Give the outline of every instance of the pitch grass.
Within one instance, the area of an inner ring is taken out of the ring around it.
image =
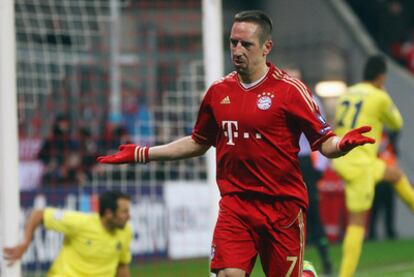
[[[373,242],[369,241],[365,242],[357,273],[354,277],[407,277],[414,276],[414,239],[408,240],[400,240]],[[159,277],[191,277],[208,276],[208,259],[196,259],[194,260],[141,262],[134,263],[131,276],[138,277],[144,276]],[[341,254],[341,245],[337,244],[330,247],[330,255],[334,264],[334,271],[338,272]],[[319,260],[315,247],[307,247],[305,255],[305,259],[312,261],[319,272],[321,272]],[[264,277],[259,261],[258,260],[251,277]]]

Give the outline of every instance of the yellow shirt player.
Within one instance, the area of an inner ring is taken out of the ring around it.
[[[371,131],[367,135],[376,140],[376,143],[364,145],[355,149],[343,157],[333,160],[333,165],[337,173],[347,182],[346,191],[346,203],[348,208],[352,211],[364,211],[371,207],[374,196],[374,189],[375,183],[381,180],[384,174],[386,165],[384,161],[378,158],[378,150],[384,125],[390,130],[397,130],[401,128],[403,123],[402,117],[388,94],[383,90],[367,82],[363,82],[350,87],[346,94],[339,99],[335,117],[336,133],[340,136],[356,126],[368,125],[372,127]]]
[[[374,197],[375,186],[380,180],[388,181],[410,208],[414,212],[414,192],[406,176],[397,165],[389,166],[382,160],[378,158],[378,149],[384,127],[396,131],[403,127],[403,120],[400,113],[389,95],[383,88],[386,76],[386,63],[384,57],[376,55],[369,58],[364,69],[364,81],[351,87],[338,101],[335,117],[336,132],[339,137],[352,129],[369,124],[373,129],[366,135],[376,140],[375,144],[366,144],[355,149],[346,155],[333,161],[333,166],[335,170],[343,179],[346,185],[345,189],[346,205],[349,215],[349,219],[343,243],[343,255],[340,270],[340,277],[353,276],[357,266],[362,247],[368,212],[372,205]]]
[[[131,261],[130,244],[132,233],[130,226],[127,222],[129,218],[129,196],[116,191],[106,192],[100,196],[99,215],[94,213],[85,213],[49,208],[34,211],[31,216],[26,226],[24,242],[16,247],[4,249],[6,259],[13,262],[21,257],[28,247],[32,239],[34,231],[43,222],[46,229],[53,230],[64,234],[63,244],[59,254],[46,276],[53,277],[126,277],[130,276],[128,265]]]

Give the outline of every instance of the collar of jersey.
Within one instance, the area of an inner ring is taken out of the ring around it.
[[[249,91],[254,89],[261,85],[267,78],[268,75],[271,70],[272,65],[269,63],[267,63],[268,67],[268,69],[266,73],[260,78],[256,81],[252,83],[246,85],[250,85],[253,84],[252,86],[248,87],[249,88],[244,87],[243,83],[242,83],[237,74],[237,81],[240,87],[245,91]]]

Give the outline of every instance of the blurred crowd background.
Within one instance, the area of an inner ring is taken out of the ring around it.
[[[122,16],[117,19],[122,27],[117,34],[113,34],[113,20],[108,2],[92,1],[81,8],[72,3],[34,5],[29,1],[16,1],[18,55],[19,133],[22,189],[33,189],[39,186],[57,186],[80,185],[92,182],[94,174],[99,179],[122,178],[115,168],[109,176],[94,162],[97,155],[115,151],[119,144],[129,142],[148,145],[165,142],[182,134],[190,134],[197,105],[203,91],[200,49],[202,36],[200,26],[201,13],[198,1],[176,1],[171,4],[177,10],[167,14],[168,4],[164,1],[150,4],[145,1],[120,1]],[[414,74],[414,2],[407,0],[347,0],[349,5],[382,51]],[[324,77],[309,74],[306,58],[303,62],[293,60],[288,62],[277,56],[295,55],[294,47],[289,46],[297,40],[283,35],[276,38],[276,56],[287,70],[291,69],[312,86]],[[176,163],[167,174],[161,168],[151,172],[139,172],[139,179],[149,179],[150,175],[161,181],[168,178],[177,179],[180,171]],[[224,1],[224,15],[246,8],[267,8],[263,0],[253,4]],[[306,35],[301,41],[307,48],[321,44],[324,52],[329,47],[325,41],[323,32],[320,41],[315,43]],[[202,158],[197,165],[196,179],[205,179],[205,166]],[[114,88],[119,98],[115,113],[112,102]],[[194,24],[187,24],[179,14],[184,14],[184,9],[193,9],[191,16],[186,13],[185,19]],[[111,55],[118,55],[119,62],[115,73]],[[137,177],[137,172],[126,172],[126,177],[131,180]],[[276,34],[284,27],[275,18]],[[345,82],[352,81],[349,73],[345,73]],[[77,11],[87,20],[83,21],[75,15]],[[121,40],[115,49],[112,41],[117,39]],[[184,113],[177,115],[173,108]],[[167,25],[174,21],[174,28]],[[277,39],[286,40],[282,44]],[[336,47],[335,51],[344,51]],[[227,71],[231,70],[227,64]]]
[[[362,1],[356,0],[346,0],[358,16],[361,21],[370,34],[375,40],[378,46],[383,52],[391,57],[414,74],[414,2],[410,0],[366,0]]]

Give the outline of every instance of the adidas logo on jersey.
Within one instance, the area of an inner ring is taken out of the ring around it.
[[[230,100],[229,96],[227,96],[221,100],[220,104],[230,104],[231,103]]]

